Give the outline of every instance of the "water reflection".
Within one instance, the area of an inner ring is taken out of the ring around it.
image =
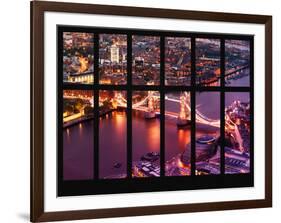
[[[155,119],[147,120],[144,118],[144,113],[139,111],[134,111],[133,114],[132,124],[133,134],[133,161],[139,161],[142,155],[149,152],[159,152],[160,150],[160,121],[159,119]]]
[[[126,142],[127,136],[127,127],[126,129],[127,121],[126,114],[125,110],[118,110],[108,114],[107,118],[103,117],[100,121],[99,136],[99,144],[100,142],[99,153],[100,157],[99,158],[100,169],[99,170],[101,178],[121,178],[126,177],[127,157],[126,150],[127,152],[127,146]]]
[[[74,125],[65,129],[63,133],[63,175],[65,180],[72,180],[93,179],[93,120],[89,121],[86,121],[77,125]]]

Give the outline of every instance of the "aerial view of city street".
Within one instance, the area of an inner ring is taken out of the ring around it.
[[[132,178],[160,177],[162,172],[165,176],[190,176],[194,170],[196,175],[221,175],[221,152],[225,154],[225,174],[231,174],[250,173],[251,137],[250,80],[250,40],[225,40],[225,83],[224,98],[225,110],[223,115],[223,106],[220,89],[211,86],[220,86],[221,80],[221,56],[220,51],[221,43],[219,39],[201,38],[195,38],[195,61],[191,61],[191,38],[183,37],[165,37],[165,44],[161,52],[165,54],[162,67],[163,82],[160,83],[160,36],[132,35],[132,46],[128,47],[128,35],[120,34],[98,34],[71,32],[63,32],[63,82],[66,84],[62,90],[62,110],[60,115],[63,119],[62,127],[63,149],[63,180],[85,180],[94,178],[94,171],[98,168],[98,178],[103,179],[117,179],[126,178],[130,173]],[[98,56],[95,73],[99,80],[95,89],[83,84],[93,84],[94,78],[94,36],[98,38]],[[192,126],[195,127],[195,138],[194,142],[195,150],[195,168],[191,169],[192,145],[191,147]],[[195,88],[191,88],[191,72],[192,62],[195,67],[195,76],[196,84]],[[131,136],[131,162],[127,161],[128,141]],[[224,115],[224,137],[221,137],[221,119]],[[233,87],[250,87],[248,91],[239,92]],[[128,57],[132,59],[132,70],[128,69]],[[209,91],[196,89],[199,86],[208,86]],[[162,135],[165,148],[160,148]],[[128,134],[128,126],[131,126],[132,134]],[[127,77],[131,77],[132,83],[127,83]],[[98,137],[94,130],[98,124]],[[221,147],[222,138],[224,138],[224,147]],[[98,157],[95,152],[96,145],[98,149]],[[164,123],[164,128],[160,128],[160,123]],[[95,135],[99,143],[94,143]],[[195,110],[192,117],[191,107]],[[165,151],[162,157],[160,151]],[[190,120],[193,116],[197,120]],[[128,172],[128,165],[132,165]],[[164,129],[163,136],[160,130]],[[196,102],[191,106],[192,101]]]
[[[147,36],[133,35],[132,38],[132,80],[134,85],[159,85],[160,81],[160,37],[151,36]]]
[[[168,37],[166,38],[165,39],[165,84],[168,85],[178,85],[185,86],[190,85],[191,79],[191,39],[189,38],[172,37]]]
[[[68,83],[73,84],[74,83],[83,84],[88,84],[93,83],[94,79],[93,70],[94,72],[94,64],[93,66],[94,60],[93,51],[94,46],[93,41],[94,35],[90,33],[67,32],[63,32],[63,79],[64,83]]]
[[[110,84],[119,85],[126,84],[127,80],[127,39],[126,35],[106,34],[100,34],[99,37],[99,80],[100,84]]]
[[[228,86],[249,86],[250,84],[250,42],[246,40],[225,40],[225,85]]]
[[[220,40],[216,39],[198,38],[196,38],[196,47],[195,51],[196,57],[196,84],[204,86],[219,86],[220,84],[220,77],[221,73],[220,68]]]

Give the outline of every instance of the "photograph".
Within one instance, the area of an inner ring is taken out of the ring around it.
[[[63,132],[63,159],[58,162],[63,162],[63,180],[80,180],[91,179],[95,181],[106,180],[121,180],[141,178],[189,177],[196,176],[215,175],[223,177],[225,175],[253,174],[250,166],[252,146],[251,141],[251,120],[250,97],[252,89],[250,85],[251,50],[250,46],[251,38],[240,40],[225,39],[222,43],[225,47],[225,55],[221,55],[221,38],[210,37],[206,34],[197,38],[185,37],[164,36],[162,46],[160,42],[160,33],[146,35],[145,31],[134,34],[134,29],[130,35],[125,31],[107,34],[105,28],[92,33],[86,27],[84,32],[63,32],[63,64],[60,65],[64,72],[62,88],[63,92]],[[98,75],[99,83],[92,83],[91,89],[81,83],[90,83],[84,74],[88,74]],[[221,60],[225,61],[225,86],[221,86]],[[93,40],[98,41],[98,61],[93,59]],[[164,59],[161,71],[161,52]],[[240,87],[249,87],[241,92]],[[192,63],[196,69],[192,74]],[[192,49],[196,57],[192,59]],[[127,74],[128,67],[132,67]],[[96,67],[94,62],[99,61]],[[207,90],[215,87],[216,90]],[[67,85],[71,83],[80,85]],[[220,136],[224,131],[224,137]]]

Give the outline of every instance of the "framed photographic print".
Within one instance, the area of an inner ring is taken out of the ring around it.
[[[247,208],[271,207],[272,203],[272,113],[272,23],[271,16],[175,10],[35,1],[31,3],[31,221],[44,221],[67,220],[205,211]]]

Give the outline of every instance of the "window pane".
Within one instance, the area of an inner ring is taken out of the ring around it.
[[[238,40],[225,40],[225,85],[228,86],[249,86],[250,82],[250,41]]]
[[[186,85],[184,86],[190,85],[191,79],[191,39],[189,38],[170,37],[166,37],[165,40],[165,84],[168,85]]]
[[[227,92],[225,95],[225,143],[226,141],[225,150],[225,173],[229,174],[242,173],[250,173],[250,94],[246,92]]]
[[[93,71],[94,69],[93,63],[94,61],[93,47],[94,49],[93,41],[94,35],[91,33],[66,32],[65,32],[63,34],[63,79],[64,83],[81,84],[89,84],[93,83],[94,79]]]
[[[93,92],[88,90],[64,90],[63,93],[63,174],[64,180],[70,180],[89,179],[93,178],[93,118],[94,114],[93,105]]]
[[[127,127],[127,119],[126,112],[127,102],[126,91],[100,91],[99,94],[99,111],[100,115],[99,126],[99,167],[99,174],[100,178],[122,178],[126,177],[127,167]]]
[[[134,91],[132,95],[132,154],[133,168],[132,173],[133,177],[160,177],[160,121],[159,117],[160,109],[160,100],[158,91]]]
[[[190,101],[190,92],[175,92],[171,93],[167,93],[165,96],[165,176],[183,176],[190,175],[190,156],[191,158],[190,139],[191,134],[190,125],[191,112]]]
[[[150,36],[145,36],[133,35],[132,38],[132,80],[134,85],[159,85],[160,81],[160,37]]]
[[[197,38],[196,41],[196,83],[205,86],[219,86],[220,84],[220,40],[216,39],[205,39]]]
[[[220,135],[220,92],[197,92],[196,95],[196,174],[200,175],[219,174],[220,172]]]
[[[105,84],[122,85],[126,84],[127,80],[127,35],[109,34],[99,34],[99,75],[100,81],[99,79],[100,84]]]

